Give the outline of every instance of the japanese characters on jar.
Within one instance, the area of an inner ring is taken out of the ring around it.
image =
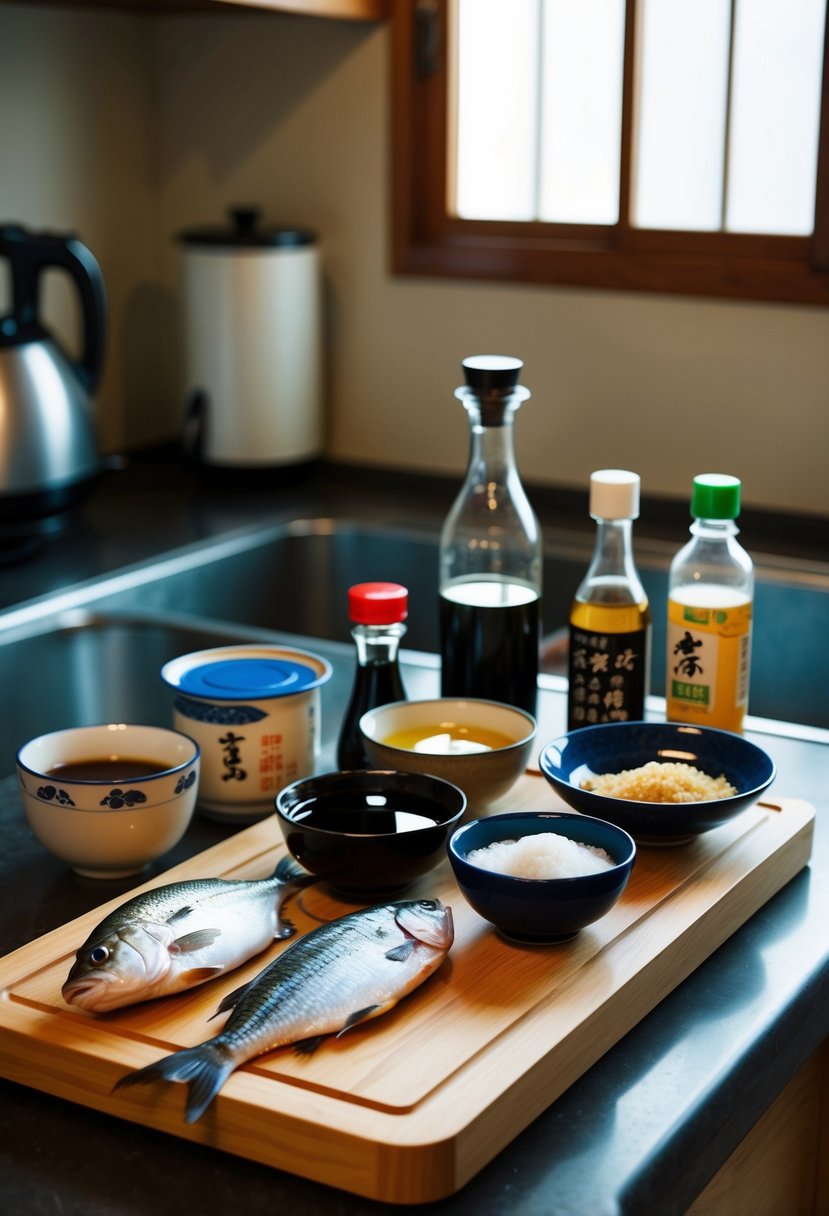
[[[754,576],[752,560],[736,539],[738,529],[735,522],[740,510],[740,481],[734,476],[707,473],[693,479],[691,539],[673,559],[669,575],[666,670],[666,713],[670,721],[711,726],[741,733],[748,704]]]
[[[632,544],[632,523],[639,513],[640,476],[627,470],[605,469],[591,474],[589,515],[596,521],[596,541],[591,563],[576,593],[570,614],[569,639],[568,730],[608,722],[642,720],[650,673],[651,623],[649,602],[634,562]]]

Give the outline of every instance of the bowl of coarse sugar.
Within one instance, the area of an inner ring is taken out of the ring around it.
[[[539,765],[547,781],[566,804],[581,813],[601,818],[628,831],[638,843],[656,845],[682,844],[727,822],[756,803],[777,775],[773,760],[762,748],[738,734],[714,728],[671,723],[637,721],[611,723],[577,729],[547,743],[539,757]]]

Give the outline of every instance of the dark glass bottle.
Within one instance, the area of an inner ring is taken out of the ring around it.
[[[508,703],[534,714],[536,708],[541,601],[542,549],[540,527],[522,485],[515,462],[513,438],[515,412],[530,393],[517,383],[522,361],[500,356],[475,356],[462,361],[466,382],[455,394],[467,411],[470,427],[470,449],[466,478],[446,520],[441,535],[439,576],[442,695],[486,698]]]
[[[351,698],[343,719],[338,746],[337,761],[340,769],[347,770],[371,768],[371,762],[364,748],[359,728],[360,717],[370,709],[406,698],[398,661],[398,649],[406,628],[404,621],[408,613],[408,591],[398,583],[370,582],[351,586],[348,595],[348,608],[357,655],[357,665]]]

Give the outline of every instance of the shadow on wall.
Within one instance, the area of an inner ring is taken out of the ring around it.
[[[155,284],[144,282],[134,288],[121,314],[117,342],[121,353],[119,394],[122,406],[121,434],[129,437],[130,447],[172,438],[180,433],[183,405],[178,362],[181,345],[181,321],[179,304],[175,294]]]
[[[281,14],[166,18],[158,27],[159,112],[165,115],[164,130],[159,132],[159,181],[168,181],[193,157],[202,158],[217,182],[232,174],[318,87],[321,82],[374,30],[374,23],[327,20]]]

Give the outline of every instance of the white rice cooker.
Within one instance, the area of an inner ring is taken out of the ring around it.
[[[323,355],[321,277],[316,234],[303,228],[260,226],[256,208],[232,209],[230,226],[190,230],[181,233],[184,308],[185,392],[184,446],[188,453],[206,465],[234,469],[298,465],[318,458],[323,448]]]

